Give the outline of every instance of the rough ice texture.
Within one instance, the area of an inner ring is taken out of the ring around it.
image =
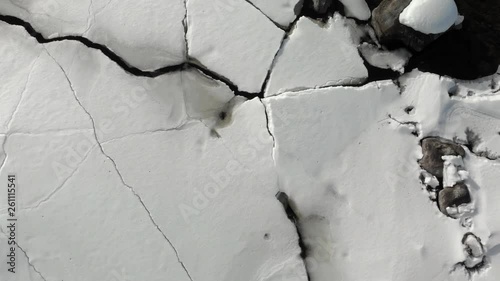
[[[270,76],[269,82],[265,91],[265,96],[271,96],[292,90],[344,84],[357,84],[363,82],[368,74],[362,60],[357,51],[357,39],[348,23],[353,20],[347,20],[337,13],[325,26],[306,17],[302,17],[295,26],[290,37],[285,43],[277,57]]]
[[[105,45],[132,65],[143,70],[152,70],[166,66],[182,63],[186,57],[183,22],[185,15],[184,0],[146,1],[122,0],[118,1],[102,0],[78,0],[60,1],[52,0],[44,1],[30,0],[26,1],[12,0],[0,1],[0,13],[15,16],[27,21],[47,38],[70,35],[84,36],[94,42]]]
[[[427,34],[438,34],[446,31],[454,25],[458,18],[458,10],[454,0],[413,0],[402,12],[399,17],[401,23],[412,28],[417,31]]]
[[[231,1],[229,6],[225,0],[206,1],[202,0],[189,0],[187,4],[188,10],[188,32],[187,37],[189,48],[189,55],[201,64],[227,78],[237,85],[239,90],[254,93],[260,92],[270,66],[284,36],[284,31],[277,27],[260,12],[245,1]]]
[[[350,17],[353,17],[357,19],[366,21],[367,20],[371,17],[371,12],[365,0],[340,0],[344,6],[346,15]]]

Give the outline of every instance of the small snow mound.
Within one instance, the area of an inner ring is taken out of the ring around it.
[[[353,17],[357,19],[366,21],[367,20],[371,17],[371,12],[365,0],[340,0],[344,6],[345,8],[346,15],[349,17]]]
[[[455,0],[413,0],[403,11],[399,16],[399,20],[402,24],[410,27],[417,31],[427,34],[437,34],[445,32],[447,30],[456,23],[459,15]]]

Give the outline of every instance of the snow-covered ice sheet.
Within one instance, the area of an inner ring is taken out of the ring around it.
[[[74,35],[83,36],[96,43],[104,45],[113,51],[131,65],[143,70],[154,70],[165,66],[178,64],[184,62],[186,58],[186,53],[183,22],[186,12],[183,0],[149,1],[119,0],[70,0],[66,1],[50,0],[6,0],[0,2],[0,13],[6,15],[12,15],[20,18],[28,22],[46,38]]]
[[[14,15],[29,22],[46,37],[77,34],[109,47],[131,65],[147,70],[186,61],[189,52],[189,63],[154,78],[130,74],[100,51],[72,39],[40,44],[21,27],[0,22],[0,179],[14,172],[18,177],[17,212],[20,227],[17,233],[18,280],[46,281],[67,280],[141,280],[218,281],[222,280],[291,281],[369,280],[438,281],[497,281],[500,273],[500,188],[500,78],[498,74],[472,81],[460,81],[416,70],[393,81],[376,81],[355,88],[369,76],[359,53],[374,66],[402,71],[408,57],[404,51],[383,52],[373,45],[359,45],[362,37],[369,35],[369,29],[337,14],[324,24],[302,16],[287,36],[276,24],[286,26],[295,18],[296,7],[302,4],[299,0],[262,1],[246,0],[140,2],[105,0],[55,2],[9,0],[0,3],[0,13]],[[461,156],[442,156],[444,178],[425,172],[418,162],[426,153],[422,143],[427,136],[450,139],[465,149]],[[460,206],[442,203],[439,189],[460,185],[470,200]],[[0,248],[7,244],[7,193],[0,192]],[[348,16],[368,20],[365,0],[344,2]],[[259,93],[269,73],[269,80],[263,98],[246,99],[246,92]],[[8,264],[0,257],[0,281],[6,278]],[[276,199],[285,192],[290,206]],[[445,26],[441,21],[430,21],[432,28]]]
[[[412,0],[408,6],[403,11],[398,18],[402,24],[410,27],[417,31],[427,34],[439,34],[444,32],[454,25],[459,18],[458,9],[454,0]]]
[[[254,93],[260,92],[268,71],[279,48],[285,32],[273,24],[268,18],[246,1],[236,1],[226,2],[222,0],[207,1],[203,0],[188,0],[187,5],[188,14],[187,19],[187,38],[189,49],[189,56],[202,65],[230,80],[242,91]]]
[[[338,14],[324,24],[305,17],[300,18],[293,29],[289,39],[284,44],[277,57],[271,73],[265,93],[266,96],[273,96],[287,91],[343,84],[357,84],[362,83],[368,74],[357,49],[358,39],[351,27],[354,23]]]
[[[271,130],[276,140],[274,153],[281,189],[288,193],[296,204],[305,244],[313,249],[307,263],[312,280],[331,280],[331,275],[346,280],[460,280],[449,275],[450,268],[463,259],[461,247],[462,231],[456,222],[443,217],[423,192],[418,178],[419,170],[417,160],[419,156],[418,141],[409,128],[401,125],[388,117],[391,111],[403,111],[403,104],[397,87],[392,82],[370,83],[362,88],[329,88],[284,94],[265,100],[271,119]]]
[[[264,106],[259,99],[237,101],[229,87],[191,68],[152,78],[131,76],[101,53],[77,42],[65,41],[40,45],[21,27],[0,24],[2,31],[2,52],[8,51],[12,60],[1,60],[0,68],[12,70],[1,78],[8,103],[0,108],[3,127],[0,137],[1,178],[15,171],[20,187],[17,202],[19,223],[23,225],[16,240],[29,258],[31,267],[20,261],[17,269],[23,271],[20,276],[35,275],[33,280],[142,280],[235,280],[243,276],[251,280],[306,280],[306,271],[301,258],[297,231],[274,196],[278,192],[277,178],[272,159],[273,141],[267,130]],[[1,231],[6,232],[6,193],[1,193]],[[2,280],[7,271],[2,269],[0,276]]]

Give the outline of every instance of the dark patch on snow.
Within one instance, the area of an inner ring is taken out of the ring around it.
[[[325,22],[336,12],[343,14],[344,8],[343,4],[337,0],[304,0],[303,9],[302,7],[301,15],[320,20]]]
[[[472,153],[479,157],[485,158],[489,160],[496,160],[500,159],[500,155],[493,153],[490,149],[486,148],[483,150],[478,150],[478,147],[483,141],[479,134],[475,133],[473,130],[468,127],[467,127],[465,131],[466,140],[463,140],[457,137],[454,137],[454,142],[458,143],[466,147]]]
[[[414,106],[408,106],[404,109],[405,113],[410,114],[415,111],[413,110],[415,109]]]
[[[364,62],[364,64],[368,72],[368,77],[365,83],[368,83],[376,81],[387,80],[396,80],[400,77],[400,73],[391,69],[384,69],[373,66],[367,62],[361,54],[360,55]]]
[[[482,40],[476,34],[463,30],[453,30],[449,31],[437,39],[420,52],[416,52],[410,60],[406,69],[407,73],[416,68],[425,72],[429,72],[460,79],[471,80],[494,74],[498,70],[499,60],[488,52],[488,48]]]
[[[293,208],[293,201],[289,198],[287,194],[283,192],[278,192],[276,195],[277,200],[281,203],[290,221],[295,225],[298,236],[298,240],[299,246],[301,250],[300,257],[303,259],[307,274],[308,274],[308,280],[310,280],[309,272],[307,270],[307,265],[305,259],[307,258],[309,250],[305,244],[304,241],[300,227],[299,219],[296,213]]]

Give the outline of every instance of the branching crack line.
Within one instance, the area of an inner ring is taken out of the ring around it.
[[[193,280],[190,274],[185,265],[180,258],[179,253],[170,240],[157,224],[148,208],[146,206],[143,200],[138,194],[133,187],[127,184],[124,180],[123,176],[119,170],[115,161],[104,151],[103,147],[98,139],[97,135],[97,131],[95,125],[95,121],[90,113],[83,105],[77,95],[71,82],[64,69],[54,57],[46,50],[48,55],[51,57],[58,66],[64,75],[67,81],[72,92],[73,96],[81,108],[83,109],[90,119],[93,128],[95,140],[101,152],[112,164],[116,172],[120,179],[121,183],[129,189],[139,201],[143,208],[147,213],[151,222],[164,238],[168,243],[174,251],[178,262],[182,267],[185,272],[191,281]]]
[[[229,79],[201,65],[191,58],[187,58],[187,61],[179,64],[167,66],[151,71],[145,71],[131,65],[106,46],[102,44],[96,43],[85,37],[72,35],[46,39],[42,34],[35,30],[31,24],[19,18],[12,16],[0,14],[0,20],[8,24],[23,27],[29,35],[36,39],[41,44],[45,44],[53,42],[66,41],[77,41],[89,48],[98,50],[112,61],[122,68],[126,72],[134,76],[154,78],[165,74],[172,73],[189,69],[196,69],[214,80],[218,80],[226,84],[235,94],[248,98],[252,98],[261,95],[261,93],[251,93],[239,90],[237,85],[236,85]],[[184,28],[187,29],[187,24]]]

